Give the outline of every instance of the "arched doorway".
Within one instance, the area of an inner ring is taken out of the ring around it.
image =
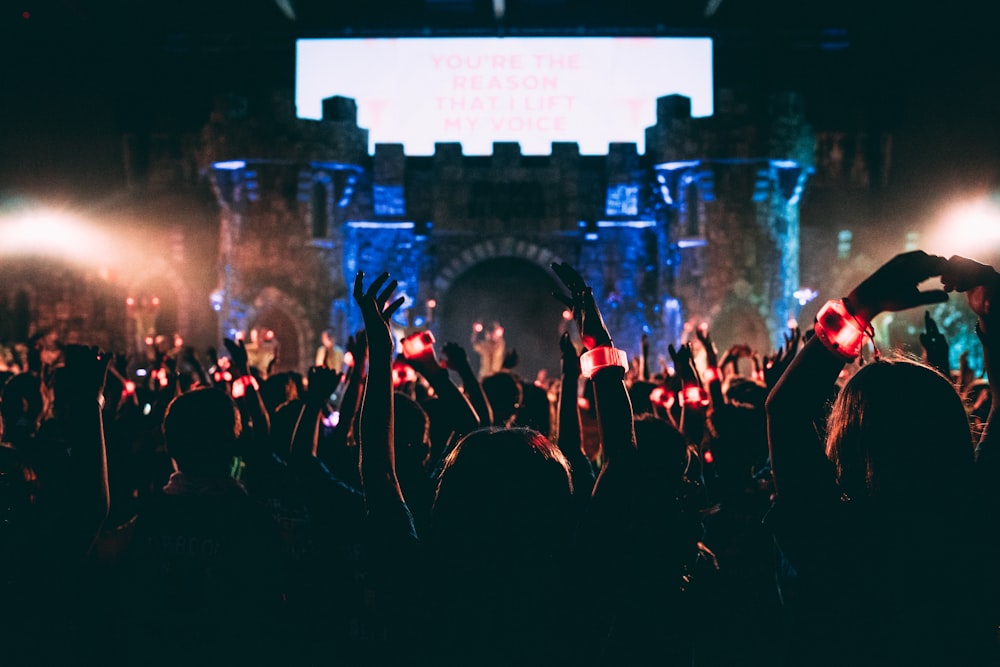
[[[551,377],[559,373],[559,337],[566,324],[562,317],[563,306],[551,295],[554,290],[559,289],[553,276],[536,263],[514,257],[489,258],[471,267],[453,280],[449,288],[439,299],[434,328],[441,345],[448,341],[460,343],[467,352],[474,370],[479,370],[480,357],[473,349],[471,339],[475,322],[482,322],[486,328],[494,321],[503,327],[506,351],[516,349],[520,361],[514,370],[526,380],[533,380],[539,370],[545,369]]]
[[[249,330],[257,330],[256,349],[250,349],[253,344],[248,334],[247,346],[250,356],[265,360],[275,357],[273,373],[288,371],[298,371],[302,356],[299,343],[299,331],[293,319],[282,308],[270,307],[258,313]],[[267,362],[262,360],[261,366]],[[268,368],[261,368],[263,372]],[[255,359],[251,358],[251,364]]]

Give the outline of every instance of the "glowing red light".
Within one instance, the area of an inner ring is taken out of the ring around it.
[[[240,398],[246,395],[246,385],[242,382],[235,382],[232,386],[232,394],[233,398]]]
[[[704,372],[704,376],[705,382],[709,383],[721,380],[721,376],[718,368],[714,367],[707,367]]]
[[[126,381],[125,385],[125,389],[126,393],[130,394],[134,393],[136,389],[136,384],[132,381]]]
[[[708,464],[712,464],[714,460],[714,457],[711,450],[705,450],[703,454],[703,459],[704,463]]]
[[[434,299],[429,299],[426,304],[428,309],[432,309],[436,308],[437,304],[436,300]]]
[[[392,368],[393,380],[393,386],[397,388],[405,384],[416,381],[417,377],[413,368],[407,364],[403,363],[395,363]]]
[[[129,306],[134,306],[135,304],[135,299],[132,297],[128,297],[126,300],[126,305]]]
[[[473,326],[473,330],[478,333],[482,332],[484,329],[483,323],[479,322],[475,322]]]
[[[654,404],[661,406],[668,410],[672,408],[675,402],[675,398],[674,393],[662,386],[657,386],[650,393],[650,401]]]
[[[588,399],[583,397],[578,397],[577,402],[579,408],[586,410],[590,410],[590,403]]]
[[[352,366],[353,368],[355,362],[353,353],[349,351],[344,354],[343,360],[343,364],[347,366]]]
[[[852,358],[857,356],[860,352],[865,334],[865,329],[847,310],[843,300],[830,300],[820,310],[813,330],[826,346],[845,358]]]
[[[627,355],[624,351],[608,346],[602,346],[593,348],[581,355],[580,359],[581,369],[581,374],[586,378],[590,378],[598,369],[611,366],[619,366],[626,370],[629,368],[627,359]]]
[[[267,330],[264,334],[264,339],[267,341],[273,340],[275,337],[275,333],[271,330]]]
[[[707,406],[709,402],[707,394],[704,389],[698,386],[689,386],[684,389],[682,395],[682,404],[686,406]]]
[[[573,319],[573,314],[571,310],[569,309],[564,309],[562,313],[562,315],[563,319],[569,321]]]
[[[24,20],[28,20],[32,17],[29,11],[23,11],[21,16]]]
[[[165,368],[161,368],[157,370],[156,374],[160,386],[165,387],[169,384],[169,380],[167,372]]]
[[[407,358],[412,358],[422,355],[427,349],[432,347],[435,342],[433,334],[429,331],[421,331],[406,337],[402,340],[402,345],[403,355]]]
[[[147,346],[152,346],[154,343],[154,338],[151,336],[147,336],[144,341]]]
[[[233,378],[232,374],[227,371],[223,373],[223,377],[224,381],[229,382],[231,382]]]
[[[160,304],[160,299],[157,297],[153,297],[151,300],[152,305],[155,306],[159,306]]]

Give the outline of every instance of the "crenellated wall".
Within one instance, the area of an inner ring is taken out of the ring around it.
[[[796,95],[775,96],[767,110],[754,110],[722,92],[715,117],[691,119],[688,99],[673,95],[658,100],[658,123],[647,130],[645,155],[638,154],[635,144],[613,144],[606,155],[581,155],[575,143],[556,143],[548,156],[524,156],[517,143],[497,143],[491,156],[464,156],[458,144],[438,144],[433,156],[407,156],[400,145],[378,145],[371,156],[367,151],[367,132],[357,126],[353,100],[329,98],[321,121],[294,119],[287,99],[275,98],[270,109],[227,115],[217,112],[205,132],[204,167],[210,172],[221,209],[219,280],[216,301],[222,335],[276,323],[286,328],[277,337],[294,339],[297,357],[282,360],[287,366],[305,371],[322,328],[332,327],[341,342],[361,326],[360,315],[349,301],[349,288],[358,269],[372,276],[388,269],[408,299],[397,319],[401,329],[438,326],[427,300],[446,310],[449,294],[467,273],[486,262],[508,259],[539,267],[545,290],[555,285],[550,262],[569,261],[590,281],[618,345],[637,355],[643,333],[649,336],[657,356],[683,337],[685,322],[716,321],[718,344],[748,340],[763,349],[780,342],[788,319],[798,314],[792,294],[798,287],[798,202],[812,164],[812,139]],[[282,297],[266,300],[271,320],[258,304],[265,293]],[[739,323],[729,331],[722,326],[725,320]]]

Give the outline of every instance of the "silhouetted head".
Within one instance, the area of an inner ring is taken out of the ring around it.
[[[432,514],[432,533],[435,543],[445,552],[457,558],[500,560],[507,557],[541,557],[553,554],[564,545],[568,529],[572,524],[572,488],[568,462],[558,448],[538,432],[523,428],[477,430],[463,438],[448,456],[440,478]]]
[[[36,431],[44,408],[41,383],[38,377],[31,373],[22,373],[10,377],[3,386],[0,404],[0,417],[2,417],[2,432],[5,440],[13,441],[22,436],[29,436]]]
[[[236,447],[236,442],[241,429],[241,423],[235,404],[228,395],[214,388],[203,388],[178,396],[171,401],[164,416],[163,431],[167,451],[182,472],[202,476],[215,476],[228,475]]]
[[[960,397],[948,379],[931,367],[900,358],[865,365],[847,383],[836,399],[828,421],[826,450],[829,457],[836,465],[839,482],[843,491],[852,498],[875,497],[912,506],[934,504],[963,496],[970,488],[974,451],[968,419]]]
[[[677,483],[682,481],[691,459],[686,439],[674,425],[667,420],[647,413],[635,418],[634,427],[638,455],[645,471],[666,483]]]
[[[523,400],[523,395],[521,383],[513,374],[507,371],[501,371],[485,377],[481,382],[483,390],[487,397],[493,410],[494,422],[497,426],[508,424],[516,413]]]
[[[269,415],[274,416],[280,406],[289,401],[296,400],[305,394],[300,392],[295,378],[291,372],[283,372],[271,375],[267,379],[260,383],[260,394]]]
[[[521,405],[516,414],[516,425],[534,429],[548,437],[551,431],[551,407],[547,391],[543,388],[529,382],[522,382],[522,398]]]
[[[397,463],[404,462],[423,465],[430,453],[429,419],[427,414],[417,401],[402,393],[396,392],[394,398],[394,441],[397,459]]]

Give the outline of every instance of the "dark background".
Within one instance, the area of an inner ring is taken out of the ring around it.
[[[252,97],[294,85],[294,41],[296,37],[397,35],[709,35],[716,40],[716,86],[761,99],[772,91],[793,90],[805,95],[809,120],[818,129],[890,131],[895,135],[890,184],[880,199],[881,212],[874,224],[886,224],[919,215],[941,202],[968,192],[982,192],[996,184],[1000,137],[997,124],[999,51],[994,42],[995,17],[973,4],[749,1],[599,2],[592,0],[508,0],[503,20],[496,18],[491,2],[456,0],[329,2],[322,0],[287,0],[294,19],[272,0],[248,0],[91,3],[80,0],[4,1],[0,36],[0,193],[88,199],[114,192],[126,183],[122,135],[136,137],[141,165],[143,138],[155,132],[196,131],[206,122],[214,98],[232,92]]]

